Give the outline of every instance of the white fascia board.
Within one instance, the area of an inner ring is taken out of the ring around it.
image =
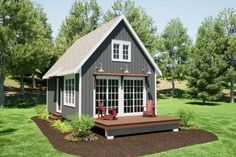
[[[114,23],[109,31],[107,31],[101,39],[93,48],[89,53],[84,59],[74,70],[75,73],[79,73],[79,70],[83,65],[89,58],[96,50],[101,44],[108,36],[120,22],[123,18],[124,17],[119,17],[121,18],[117,20],[116,23]]]

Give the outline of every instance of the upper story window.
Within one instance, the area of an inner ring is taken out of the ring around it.
[[[65,76],[64,83],[64,105],[68,106],[75,107],[75,80],[74,76]]]
[[[131,62],[131,42],[129,41],[116,40],[112,40],[112,61],[128,62]]]

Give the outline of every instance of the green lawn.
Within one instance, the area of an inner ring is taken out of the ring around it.
[[[196,117],[193,123],[205,129],[214,133],[218,136],[219,140],[215,142],[204,144],[197,145],[169,151],[157,154],[153,154],[149,156],[187,156],[185,157],[194,156],[204,156],[208,157],[215,156],[236,156],[236,104],[221,103],[210,105],[189,104],[190,100],[182,99],[160,99],[158,103],[159,114],[164,115],[175,115],[177,109],[184,106],[189,108],[195,112]],[[29,119],[36,114],[34,108],[20,109],[14,109],[0,108],[0,156],[4,156],[8,157],[13,156],[32,156],[30,157],[39,156],[71,156],[58,151],[53,148],[34,123]]]

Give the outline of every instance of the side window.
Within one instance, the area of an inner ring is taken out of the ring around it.
[[[64,87],[64,105],[68,106],[75,107],[75,80],[74,76],[72,77],[65,76]]]

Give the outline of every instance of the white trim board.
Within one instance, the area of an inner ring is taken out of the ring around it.
[[[79,103],[77,104],[79,104],[78,108],[79,112],[78,111],[80,117],[82,114],[82,68],[80,68],[79,73]]]

